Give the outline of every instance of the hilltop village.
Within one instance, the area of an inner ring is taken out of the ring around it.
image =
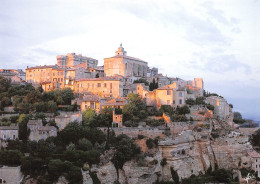
[[[25,72],[21,70],[5,69],[0,69],[0,107],[1,111],[0,122],[0,183],[90,183],[126,183],[130,184],[173,183],[203,183],[210,182],[235,183],[258,182],[260,174],[260,166],[259,141],[260,133],[257,128],[238,128],[238,124],[244,121],[240,115],[232,112],[233,105],[228,103],[226,99],[217,94],[208,92],[204,89],[204,83],[202,78],[195,78],[190,80],[168,77],[160,73],[157,68],[148,66],[148,62],[129,56],[121,44],[113,56],[104,59],[104,66],[98,66],[98,60],[73,53],[56,56],[57,64],[40,66],[27,67]]]

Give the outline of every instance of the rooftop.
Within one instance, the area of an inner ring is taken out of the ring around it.
[[[48,68],[57,69],[59,68],[58,65],[45,65],[43,66],[39,65],[41,66],[29,67],[25,70],[30,69],[44,69]]]
[[[19,127],[17,126],[0,126],[0,130],[19,130]]]
[[[118,77],[101,77],[99,78],[85,78],[77,80],[78,81],[118,81],[121,79]]]
[[[124,55],[115,55],[115,56],[107,58],[104,59],[115,58],[123,58],[137,61],[147,63],[147,62],[142,60],[138,58],[133,57]]]
[[[260,154],[254,150],[250,150],[252,151],[248,151],[248,155],[252,157],[253,158],[259,158],[260,156]]]
[[[100,97],[97,95],[87,95],[83,97],[83,101],[91,101],[89,102],[93,101],[91,102],[96,102],[100,101]]]

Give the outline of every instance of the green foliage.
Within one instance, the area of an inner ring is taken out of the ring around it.
[[[155,82],[155,79],[152,80],[154,81],[149,84],[149,91],[153,91],[153,90],[158,88],[158,82]]]
[[[89,108],[86,108],[86,110],[82,112],[82,116],[84,125],[89,126],[93,123],[94,119],[95,119],[96,113],[93,109]]]
[[[253,132],[255,133],[251,135],[249,141],[250,139],[250,143],[259,151],[260,151],[260,129],[259,129],[255,132]]]
[[[195,105],[196,103],[196,101],[194,99],[190,98],[186,100],[186,104],[191,105]]]
[[[146,144],[149,149],[151,149],[158,146],[158,139],[156,138],[157,139],[152,139],[150,138],[146,140]]]
[[[195,100],[197,105],[205,105],[205,100],[204,102],[205,98],[206,97],[197,97],[196,100]]]
[[[78,149],[85,151],[93,149],[92,148],[92,144],[88,139],[84,138],[83,138],[79,140],[78,143]]]
[[[219,169],[214,171],[213,170],[212,174],[215,180],[219,182],[221,182],[228,183],[232,181],[232,171],[227,170],[223,169]]]
[[[165,158],[163,158],[160,163],[163,168],[165,165],[167,165],[167,159]]]
[[[179,181],[179,177],[177,171],[175,171],[173,167],[170,167],[172,178],[175,183],[175,184],[179,184],[180,182]]]
[[[138,139],[140,140],[145,138],[145,136],[140,134],[138,134]]]
[[[147,80],[145,79],[139,78],[141,79],[136,80],[135,79],[133,83],[143,83],[147,86],[149,86],[149,84]]]
[[[235,112],[233,113],[234,117],[233,121],[237,124],[241,124],[245,123],[245,121],[242,117],[241,113],[239,112]]]
[[[137,146],[132,139],[127,136],[128,135],[121,134],[114,139],[116,140],[113,140],[116,151],[112,159],[112,161],[117,169],[122,169],[123,166],[125,162],[130,160],[132,159],[141,152],[140,147]]]
[[[137,120],[137,121],[141,119],[145,119],[148,115],[148,113],[146,111],[146,104],[145,102],[139,95],[135,94],[129,94],[128,97],[129,103],[124,106],[122,110],[123,114],[123,122],[130,120]]]
[[[186,105],[185,105],[181,107],[177,106],[176,111],[177,114],[180,115],[184,115],[190,113],[190,110],[188,106]]]
[[[30,132],[27,128],[27,124],[29,120],[30,116],[29,115],[21,114],[18,119],[19,125],[19,139],[22,140],[27,140],[29,136]]]
[[[174,112],[174,110],[172,106],[168,105],[162,105],[160,108],[159,112],[169,114],[167,115],[172,115]]]
[[[206,105],[207,109],[214,111],[214,107],[215,108],[213,105],[209,104]]]
[[[0,165],[2,165],[17,166],[21,164],[21,159],[23,155],[20,151],[16,150],[10,150],[4,151],[0,150]]]

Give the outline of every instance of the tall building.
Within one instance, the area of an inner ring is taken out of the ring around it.
[[[147,76],[148,64],[148,63],[140,59],[128,56],[127,57],[127,53],[122,46],[122,43],[116,52],[115,51],[116,55],[114,56],[109,58],[105,58],[104,61],[104,71],[106,76],[111,76],[120,75],[126,77],[145,77]]]
[[[57,65],[62,68],[67,68],[72,67],[79,64],[83,63],[87,63],[87,67],[90,68],[96,68],[98,64],[98,60],[94,59],[89,57],[83,56],[80,54],[76,55],[75,53],[69,53],[66,55],[59,55],[55,58],[57,58]]]

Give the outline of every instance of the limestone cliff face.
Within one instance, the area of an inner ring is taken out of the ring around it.
[[[192,175],[199,175],[200,173],[204,173],[211,167],[213,171],[216,167],[228,169],[238,169],[242,163],[247,167],[246,163],[247,161],[247,151],[253,148],[248,141],[248,137],[240,135],[233,136],[232,132],[228,131],[228,132],[215,139],[210,136],[210,132],[205,136],[203,131],[199,134],[193,131],[186,131],[175,137],[170,137],[159,142],[159,145],[155,152],[154,156],[145,158],[148,163],[152,160],[157,160],[158,162],[154,165],[149,164],[145,167],[141,167],[133,160],[125,163],[122,170],[119,170],[119,177],[118,181],[122,184],[151,184],[157,180],[172,181],[171,170],[172,166],[178,174],[180,179],[186,178]],[[117,180],[117,173],[113,164],[110,161],[99,165],[96,168],[97,175],[101,183],[112,184]],[[162,167],[160,163],[163,158],[167,158],[167,164]]]

